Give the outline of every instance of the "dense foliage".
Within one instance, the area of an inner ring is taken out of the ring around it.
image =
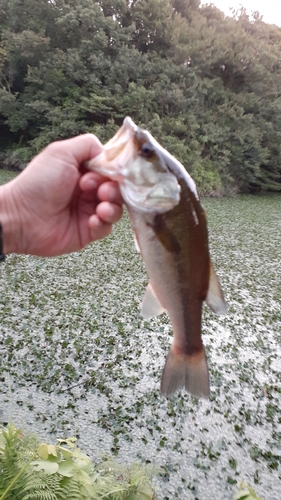
[[[135,464],[128,466],[120,464],[113,458],[107,458],[99,460],[99,464],[93,464],[87,455],[83,454],[74,444],[76,439],[71,438],[64,440],[59,440],[59,445],[49,445],[45,443],[40,444],[34,436],[30,435],[24,436],[21,431],[11,424],[6,428],[0,428],[0,500],[111,500],[152,500],[156,498],[155,490],[150,481],[152,469],[145,465]]]
[[[181,160],[196,181],[201,193],[209,194],[259,190],[281,190],[281,147],[280,143],[281,123],[281,66],[280,62],[281,40],[281,28],[265,24],[257,13],[250,18],[243,8],[230,19],[212,5],[200,6],[200,0],[0,0],[0,125],[2,166],[20,166],[50,141],[89,131],[94,132],[103,141],[109,138],[127,115],[150,130],[160,142]]]

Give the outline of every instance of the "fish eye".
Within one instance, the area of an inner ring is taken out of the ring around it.
[[[143,143],[141,146],[141,155],[147,158],[151,157],[153,155],[154,151],[152,146],[148,143]]]

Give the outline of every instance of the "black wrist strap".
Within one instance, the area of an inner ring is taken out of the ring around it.
[[[3,253],[3,248],[2,231],[2,225],[0,221],[0,262],[5,260],[5,255]]]

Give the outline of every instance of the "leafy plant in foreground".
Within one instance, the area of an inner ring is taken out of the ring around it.
[[[239,489],[238,490],[234,496],[234,500],[262,500],[261,498],[257,496],[252,487],[250,486],[245,482],[241,482],[239,485]]]
[[[82,453],[75,445],[76,438],[60,439],[58,445],[39,444],[37,438],[32,435],[24,436],[20,429],[16,429],[11,423],[7,428],[0,429],[0,500],[63,500],[67,499],[74,500],[151,500],[156,498],[155,490],[152,485],[150,479],[153,471],[151,467],[135,463],[130,466],[119,464],[115,459],[106,457],[98,464],[93,464],[88,456]],[[234,500],[262,500],[246,482],[240,482],[238,491],[234,494]]]
[[[5,429],[0,429],[0,500],[63,500],[67,498],[73,500],[146,500],[155,499],[155,491],[150,481],[152,469],[140,464],[133,464],[128,467],[119,463],[111,458],[106,458],[98,464],[93,464],[87,455],[83,454],[75,445],[76,439],[72,438],[60,440],[58,445],[49,445],[45,443],[38,444],[37,439],[31,435],[23,436],[22,431],[11,424]]]

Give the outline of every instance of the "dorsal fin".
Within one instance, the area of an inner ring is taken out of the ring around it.
[[[212,311],[219,315],[226,314],[227,312],[227,307],[219,281],[214,269],[212,262],[210,260],[210,271],[209,286],[207,295],[205,301]]]

